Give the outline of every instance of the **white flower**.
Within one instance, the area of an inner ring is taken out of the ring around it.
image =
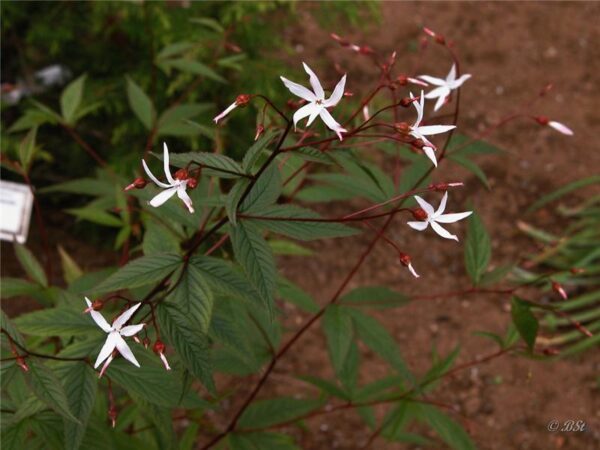
[[[426,94],[425,98],[430,99],[436,98],[438,99],[434,107],[434,111],[439,110],[443,105],[445,100],[452,90],[459,88],[463,83],[472,76],[469,74],[465,74],[456,80],[456,66],[453,64],[445,80],[427,75],[421,75],[420,78],[437,87]]]
[[[436,212],[433,207],[433,206],[420,197],[415,195],[414,198],[416,199],[426,216],[423,221],[410,221],[406,223],[412,228],[419,231],[423,231],[430,225],[435,232],[442,237],[448,239],[453,239],[458,241],[458,237],[450,233],[438,223],[453,223],[463,219],[471,215],[473,211],[449,214],[443,214],[446,207],[448,194],[446,191]]]
[[[126,359],[139,368],[140,366],[131,350],[123,338],[123,336],[128,337],[133,336],[139,332],[144,327],[144,323],[136,325],[123,326],[131,317],[141,304],[140,302],[128,309],[116,318],[111,326],[98,311],[92,310],[92,303],[86,296],[85,300],[88,306],[88,309],[92,318],[101,329],[108,334],[106,341],[99,353],[94,366],[95,369],[103,362],[105,362],[98,377],[103,375],[113,358],[112,354],[115,349]]]
[[[342,133],[347,131],[332,117],[327,108],[335,106],[342,98],[344,91],[346,79],[346,75],[343,76],[334,89],[329,99],[325,99],[324,91],[319,80],[313,71],[303,62],[304,69],[308,73],[313,92],[306,88],[283,77],[280,77],[284,84],[293,94],[302,98],[308,102],[294,113],[293,120],[295,129],[298,121],[309,116],[306,126],[310,126],[317,116],[320,116],[328,128],[334,131],[338,136],[340,140],[343,140]]]
[[[424,136],[442,134],[457,127],[453,125],[443,125],[419,126],[423,118],[425,97],[422,90],[419,102],[413,101],[413,104],[417,111],[417,119],[413,125],[410,128],[409,134],[418,139],[420,139],[427,145],[423,146],[423,150],[428,158],[433,162],[434,166],[437,166],[437,162],[435,154],[436,147]],[[415,98],[411,92],[410,94],[411,99]]]
[[[194,213],[194,209],[192,205],[192,201],[186,192],[186,188],[189,181],[187,176],[183,179],[173,178],[169,169],[169,153],[166,143],[164,143],[164,151],[163,162],[165,175],[168,183],[162,182],[155,177],[149,169],[145,161],[142,159],[143,166],[145,171],[151,180],[157,185],[165,190],[154,197],[149,203],[152,207],[157,207],[163,204],[175,194],[184,202],[190,213]]]
[[[563,134],[571,136],[574,134],[572,130],[565,125],[559,122],[555,121],[549,121],[547,125],[551,127]]]

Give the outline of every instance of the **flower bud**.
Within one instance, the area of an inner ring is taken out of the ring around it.
[[[534,118],[537,122],[537,123],[543,126],[548,125],[549,121],[549,118],[545,116],[537,116]]]
[[[151,342],[148,336],[147,336],[143,338],[142,341],[143,346],[147,349],[149,346]]]
[[[188,178],[187,181],[186,187],[191,190],[195,189],[196,188],[198,184],[198,180],[195,178]]]
[[[100,300],[97,299],[93,301],[90,306],[83,311],[84,313],[88,313],[93,310],[96,311],[100,311],[103,307],[104,303]]]
[[[357,52],[363,55],[370,55],[374,54],[374,50],[371,47],[367,46],[361,46]]]
[[[16,363],[24,372],[28,372],[29,370],[29,368],[26,362],[24,357],[20,356],[17,356],[16,359]]]
[[[143,178],[142,177],[138,177],[130,184],[124,188],[124,191],[128,191],[135,188],[136,189],[143,189],[147,185],[147,181]]]
[[[564,299],[562,300],[567,300],[568,298],[568,296],[561,284],[555,281],[551,281],[552,289],[557,293]]]
[[[437,43],[441,45],[445,45],[446,42],[444,36],[436,33],[430,29],[424,27],[423,30],[426,34],[433,38]]]
[[[427,220],[428,216],[428,215],[424,209],[420,208],[416,208],[411,210],[411,212],[414,218],[418,221],[423,221]]]
[[[441,192],[445,192],[451,187],[455,187],[464,186],[464,183],[460,182],[453,182],[449,183],[435,183],[428,185],[428,189],[435,191]]]
[[[251,99],[251,96],[247,94],[240,94],[242,95],[238,95],[235,101],[236,106],[238,106],[242,107],[248,104]]]
[[[344,46],[348,46],[350,42],[345,39],[334,33],[330,33],[330,37],[341,45]]]
[[[108,416],[111,421],[112,426],[114,429],[116,425],[116,421],[118,414],[118,413],[115,406],[114,405],[110,407],[108,411]]]
[[[411,98],[407,97],[403,97],[400,101],[400,106],[405,107],[405,108],[410,106],[411,105],[413,101]]]
[[[187,180],[189,176],[187,170],[183,168],[181,168],[175,172],[174,178],[181,181]]]
[[[407,134],[410,130],[410,126],[405,122],[394,123],[394,127],[396,131],[403,134]]]
[[[404,86],[408,84],[408,78],[406,75],[402,74],[395,78],[399,85]]]
[[[264,124],[259,124],[256,129],[256,132],[254,140],[258,140],[259,138],[263,133],[265,129],[263,125]]]
[[[157,339],[153,346],[153,351],[157,354],[163,353],[166,347],[164,343],[159,339]]]
[[[408,267],[411,262],[410,256],[404,253],[400,252],[399,255],[400,262],[405,266]]]
[[[421,139],[415,139],[411,144],[415,147],[421,149],[425,146],[425,142]]]

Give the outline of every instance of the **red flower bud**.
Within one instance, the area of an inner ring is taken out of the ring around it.
[[[25,360],[26,359],[21,356],[17,356],[16,359],[16,363],[24,372],[28,372],[29,370],[29,368]]]
[[[358,51],[360,54],[365,55],[370,55],[374,53],[374,51],[371,47],[367,46],[361,46]]]
[[[145,348],[148,348],[150,344],[151,340],[150,342],[149,336],[148,338],[147,336],[143,338],[142,343]]]
[[[567,300],[568,298],[568,296],[561,284],[555,281],[551,281],[552,289],[557,293],[564,299],[562,300]]]
[[[113,406],[111,406],[108,411],[108,416],[111,421],[112,426],[114,429],[116,425],[116,421],[118,414],[118,413],[115,407]]]
[[[549,118],[545,116],[538,116],[534,118],[537,122],[539,124],[543,126],[548,125],[549,121]]]
[[[178,170],[177,170],[174,176],[175,179],[183,181],[187,179],[188,179],[188,172],[186,169],[182,168]]]
[[[410,211],[412,212],[414,218],[419,221],[425,221],[428,217],[427,213],[421,208],[416,208]]]
[[[130,184],[123,189],[126,191],[136,188],[134,189],[142,189],[147,185],[147,181],[143,178],[142,177],[138,177]]]
[[[396,78],[396,81],[400,84],[398,85],[404,86],[408,84],[408,78],[406,75],[402,74]]]
[[[153,346],[153,350],[156,354],[160,354],[165,352],[164,351],[166,347],[164,343],[161,340],[157,339]]]
[[[427,188],[434,191],[443,192],[444,192],[448,190],[448,188],[453,187],[464,186],[464,183],[460,182],[454,182],[450,183],[438,183],[430,184]]]
[[[341,45],[344,46],[348,46],[350,42],[345,39],[334,33],[330,33],[330,37]]]
[[[247,94],[240,94],[242,95],[238,95],[235,101],[235,104],[238,106],[242,107],[248,104],[251,99],[251,96]]]
[[[410,265],[411,261],[411,260],[410,256],[404,253],[400,252],[399,255],[400,262],[405,266],[407,267]]]
[[[398,133],[407,134],[410,130],[410,126],[405,122],[401,122],[400,123],[396,123],[395,122],[394,127]]]
[[[186,187],[192,190],[196,188],[198,184],[198,180],[195,178],[188,178]]]
[[[413,101],[411,98],[407,97],[403,97],[400,101],[400,106],[405,107],[405,108],[410,106],[411,105]]]
[[[259,138],[263,133],[265,129],[263,125],[261,124],[259,124],[256,129],[255,139],[254,139],[255,141],[259,139]]]

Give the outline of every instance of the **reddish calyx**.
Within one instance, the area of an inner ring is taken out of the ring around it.
[[[428,214],[421,208],[416,208],[410,211],[412,212],[414,218],[419,221],[423,221],[427,220],[428,216]]]

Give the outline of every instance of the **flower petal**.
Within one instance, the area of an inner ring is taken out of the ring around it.
[[[406,223],[412,228],[418,231],[422,231],[426,229],[428,225],[428,222],[426,221],[410,221]]]
[[[445,96],[439,96],[437,102],[436,100],[436,104],[434,106],[434,111],[438,111],[445,103],[447,96],[448,95],[443,95]]]
[[[437,218],[441,215],[442,215],[445,210],[447,202],[448,196],[448,191],[446,191],[443,196],[438,208],[435,212],[433,216],[437,222]]]
[[[430,99],[447,96],[450,92],[450,89],[446,86],[442,86],[434,89],[428,92],[425,96],[426,99]]]
[[[170,185],[163,182],[162,182],[155,177],[148,167],[145,161],[146,160],[142,160],[143,167],[146,173],[153,182],[160,187],[164,188],[168,188],[171,187]]]
[[[306,100],[311,102],[316,100],[317,98],[314,93],[310,91],[310,90],[303,86],[293,82],[283,77],[280,77],[285,86],[295,95],[300,97]]]
[[[471,215],[473,211],[469,211],[469,212],[458,213],[444,214],[439,216],[435,218],[435,221],[441,223],[453,223],[461,220]]]
[[[192,214],[194,213],[194,209],[193,207],[191,198],[189,196],[186,191],[186,187],[187,183],[182,183],[177,189],[177,193],[178,197],[182,200],[190,213]]]
[[[421,75],[417,77],[433,85],[438,86],[443,86],[447,83],[444,79],[442,79],[427,75]]]
[[[424,199],[417,195],[413,196],[422,209],[426,212],[428,216],[432,216],[434,214],[434,210],[433,206],[426,201]]]
[[[162,205],[176,193],[178,188],[177,186],[173,187],[170,187],[156,195],[149,203],[150,205],[154,207],[158,207]]]
[[[335,120],[328,111],[327,109],[323,108],[319,114],[321,118],[327,126],[327,127],[336,132],[340,141],[343,140],[342,133],[348,131],[337,122]]]
[[[567,135],[571,136],[575,133],[572,130],[563,124],[559,122],[555,121],[551,121],[547,123],[549,124],[548,125],[561,133]]]
[[[450,86],[451,89],[456,89],[460,87],[466,81],[470,78],[471,78],[471,74],[463,74],[459,79],[454,81]]]
[[[344,75],[337,84],[334,89],[330,97],[326,101],[322,102],[325,107],[332,107],[338,104],[341,99],[344,93],[345,86],[346,80],[346,75]]]
[[[420,276],[415,270],[412,265],[412,263],[409,263],[408,268],[411,273],[415,278],[419,278]]]
[[[432,125],[430,126],[424,126],[418,127],[418,132],[419,132],[424,135],[433,135],[437,134],[444,133],[453,129],[457,127],[456,126],[450,125]]]
[[[163,144],[163,162],[164,170],[166,178],[171,185],[175,184],[175,181],[172,176],[170,172],[170,167],[169,153],[166,142],[164,143]]]
[[[140,368],[140,365],[133,353],[125,341],[121,336],[117,334],[118,337],[116,343],[116,347],[119,352],[125,359],[129,361],[136,366]]]
[[[422,149],[427,157],[431,160],[435,167],[437,167],[437,161],[435,152],[434,148],[427,146],[423,146]]]
[[[227,116],[231,111],[237,107],[237,103],[235,102],[230,105],[223,111],[212,120],[216,123],[214,124],[218,123],[218,121]]]
[[[123,326],[131,317],[135,312],[141,305],[142,303],[140,302],[131,307],[117,317],[113,323],[113,328],[118,331],[123,327]]]
[[[293,116],[294,127],[296,130],[297,123],[306,117],[310,116],[315,110],[319,110],[320,107],[314,103],[308,103],[300,108],[295,112]]]
[[[440,236],[447,239],[450,239],[458,241],[458,237],[450,233],[437,223],[435,221],[431,221],[431,225],[434,231]]]
[[[102,314],[97,311],[90,309],[90,314],[92,318],[95,322],[104,332],[108,333],[110,332],[112,328],[102,315]],[[88,308],[91,308],[92,304],[90,300],[86,297],[85,298],[86,302],[88,306]]]
[[[455,64],[453,64],[446,78],[446,83],[449,84],[450,84],[455,81],[456,77],[457,70]]]
[[[124,336],[128,337],[133,336],[143,329],[145,325],[144,323],[140,323],[142,324],[132,325],[126,326],[121,328],[120,333],[123,337]]]
[[[95,363],[94,368],[97,368],[105,359],[109,357],[115,348],[116,347],[117,339],[120,338],[119,333],[114,331],[109,333],[105,342],[99,353]]]
[[[309,76],[310,83],[313,89],[313,91],[317,98],[323,100],[324,98],[324,91],[320,82],[318,78],[314,72],[310,68],[307,64],[303,62],[303,66],[305,70]]]

